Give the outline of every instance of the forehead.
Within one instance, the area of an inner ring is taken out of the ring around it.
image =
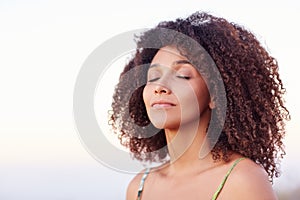
[[[163,65],[170,66],[170,64],[177,60],[188,60],[185,56],[181,55],[177,48],[176,47],[168,46],[160,49],[156,54],[152,60],[151,64],[158,64]]]

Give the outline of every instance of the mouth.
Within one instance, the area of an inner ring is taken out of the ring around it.
[[[166,101],[157,101],[153,103],[152,102],[151,107],[154,108],[158,109],[161,108],[169,108],[177,105],[174,104],[174,103]]]

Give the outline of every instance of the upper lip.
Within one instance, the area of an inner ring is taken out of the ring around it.
[[[176,104],[170,101],[166,100],[156,100],[158,101],[153,101],[151,104],[151,106],[154,106],[156,104],[170,104],[171,106],[175,106]]]

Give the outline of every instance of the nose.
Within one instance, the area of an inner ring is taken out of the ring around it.
[[[170,89],[169,89],[166,87],[160,84],[156,85],[155,88],[154,93],[158,95],[163,94],[170,94],[171,93]]]

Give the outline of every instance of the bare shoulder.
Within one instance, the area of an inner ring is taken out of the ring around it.
[[[142,171],[135,176],[130,182],[127,188],[126,200],[132,200],[136,199],[140,183],[143,175],[145,171],[144,169],[143,171]]]
[[[272,186],[269,180],[268,175],[262,167],[249,159],[244,159],[237,164],[232,172],[229,177],[224,187],[224,197],[227,196],[231,199],[241,199],[245,200],[249,199],[254,200],[252,199],[261,200],[277,200],[276,196],[272,188]]]

